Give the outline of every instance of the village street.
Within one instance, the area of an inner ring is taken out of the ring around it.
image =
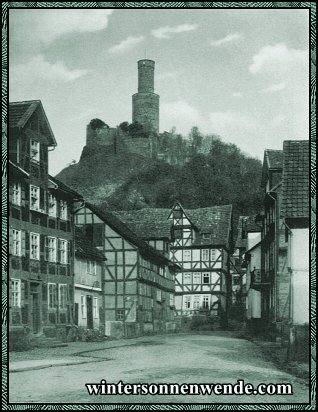
[[[239,339],[229,332],[217,332],[193,333],[164,335],[95,343],[72,342],[67,348],[53,349],[41,350],[35,350],[28,353],[10,354],[9,397],[9,402],[74,403],[232,403],[309,403],[309,387],[307,381],[280,370],[262,354],[261,349],[254,343],[243,339]],[[162,383],[230,383],[234,384],[240,379],[255,386],[261,383],[290,383],[293,387],[293,395],[230,395],[189,395],[185,396],[169,395],[129,395],[95,395],[89,396],[85,383],[99,383],[103,378],[109,383]]]

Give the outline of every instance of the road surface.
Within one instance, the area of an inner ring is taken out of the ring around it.
[[[288,404],[309,402],[309,391],[308,382],[280,370],[270,361],[264,358],[259,347],[250,341],[235,338],[227,334],[213,333],[207,334],[182,334],[154,336],[122,341],[122,346],[91,351],[82,351],[67,358],[68,365],[63,365],[63,359],[52,360],[53,366],[40,369],[11,372],[9,378],[9,402],[52,403],[193,403],[201,404],[206,403],[281,403]],[[262,383],[287,383],[292,385],[294,395],[214,395],[193,395],[89,395],[85,383],[100,383],[102,379],[109,383],[116,383],[120,381],[126,384],[159,383],[202,383],[206,384],[227,383],[236,384],[238,379],[256,386]]]

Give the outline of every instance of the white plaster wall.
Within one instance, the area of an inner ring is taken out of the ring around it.
[[[309,323],[309,255],[309,229],[293,229],[292,231],[290,253],[290,262],[292,273],[292,301],[293,303],[292,308],[293,324],[300,324]]]

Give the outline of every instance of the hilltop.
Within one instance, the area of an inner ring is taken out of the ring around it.
[[[84,146],[80,161],[76,164],[68,166],[57,175],[59,179],[75,190],[83,194],[84,198],[95,204],[104,205],[114,210],[124,210],[139,209],[145,207],[169,207],[178,199],[186,208],[195,208],[226,204],[233,204],[233,209],[236,215],[257,213],[261,204],[262,196],[260,189],[261,170],[262,166],[259,160],[244,155],[236,145],[224,143],[219,137],[203,136],[197,133],[192,135],[192,140],[182,138],[179,134],[169,139],[166,131],[159,139],[161,149],[164,141],[164,152],[169,154],[169,159],[178,158],[178,162],[167,162],[164,156],[157,158],[144,157],[134,153],[114,153],[106,146]],[[207,137],[210,137],[210,147],[202,149]]]

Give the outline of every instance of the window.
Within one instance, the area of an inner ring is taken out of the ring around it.
[[[19,230],[13,229],[12,232],[12,254],[16,256],[21,256],[21,231]]]
[[[31,139],[30,142],[30,157],[32,161],[39,162],[40,160],[40,143],[33,139]]]
[[[210,282],[210,273],[203,273],[203,284],[209,284]]]
[[[172,293],[170,293],[169,298],[169,302],[170,306],[174,306],[174,294]]]
[[[86,261],[87,265],[87,273],[90,274],[96,275],[96,262],[94,261],[88,260]]]
[[[59,309],[66,309],[67,307],[67,285],[65,284],[59,284]]]
[[[173,217],[174,219],[178,219],[182,218],[182,210],[174,210],[173,213]]]
[[[212,249],[211,252],[211,259],[213,262],[216,258],[216,249]]]
[[[40,235],[36,233],[30,233],[30,259],[32,259],[39,260],[40,256]]]
[[[12,306],[15,307],[20,307],[21,305],[21,280],[19,279],[11,279],[12,295]]]
[[[193,283],[196,284],[200,284],[201,282],[201,273],[193,273]]]
[[[124,320],[124,310],[122,309],[118,309],[116,312],[116,320],[120,321]]]
[[[192,277],[191,273],[185,273],[184,276],[184,282],[182,283],[187,284],[191,284],[192,282]]]
[[[59,247],[60,259],[60,263],[65,264],[69,263],[68,262],[68,241],[63,239],[59,239]]]
[[[209,250],[207,249],[203,249],[202,252],[202,261],[208,261],[209,259]]]
[[[12,199],[12,203],[19,206],[21,205],[21,184],[19,183],[14,183],[13,186]]]
[[[40,191],[39,187],[31,185],[30,186],[30,209],[33,210],[39,210],[40,204]]]
[[[189,296],[185,296],[184,299],[184,308],[186,309],[190,309],[191,305],[191,297]]]
[[[93,316],[96,320],[99,316],[98,305],[98,299],[99,298],[95,297],[93,299]]]
[[[57,285],[53,283],[48,283],[48,308],[51,309],[55,309],[57,305]]]
[[[162,300],[162,292],[161,290],[157,290],[156,293],[156,300],[159,302],[163,301]]]
[[[56,262],[57,260],[57,239],[54,237],[46,237],[45,242],[45,252],[46,260],[50,262]]]
[[[200,297],[199,295],[195,295],[193,301],[193,309],[199,309],[200,307]]]
[[[48,212],[49,216],[54,217],[58,216],[57,215],[57,202],[55,196],[54,196],[51,194],[49,194],[48,203]]]
[[[202,308],[206,310],[209,309],[209,296],[205,295],[203,297],[202,304]]]
[[[174,229],[173,233],[174,235],[174,239],[182,239],[182,230],[180,229]]]
[[[211,240],[211,234],[209,233],[203,233],[202,236],[204,240]]]
[[[60,200],[60,218],[64,220],[67,220],[68,218],[68,212],[67,201],[63,200]]]
[[[191,260],[191,250],[184,250],[183,253],[183,259],[184,261],[188,261]]]
[[[81,315],[82,319],[85,319],[86,317],[86,297],[85,295],[81,295]]]

